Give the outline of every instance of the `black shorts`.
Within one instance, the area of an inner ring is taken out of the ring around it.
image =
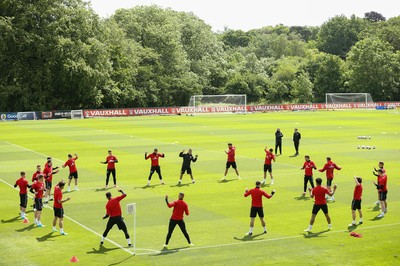
[[[381,201],[385,201],[387,198],[387,192],[389,191],[381,191],[383,192],[379,192],[379,200]]]
[[[75,178],[73,179],[78,179],[78,172],[72,172],[74,173],[70,173],[68,178],[70,179]]]
[[[267,171],[271,173],[272,173],[272,165],[264,164],[264,172],[268,172]]]
[[[37,211],[42,211],[43,206],[42,199],[43,198],[35,198],[35,207]]]
[[[357,200],[353,199],[352,204],[351,206],[352,210],[358,210],[356,209],[360,210],[361,208],[361,200]]]
[[[236,169],[237,167],[236,162],[228,162],[227,161],[226,166],[227,169],[231,167],[231,165],[233,169]]]
[[[159,173],[160,171],[160,166],[159,165],[157,166],[151,166],[150,172],[153,172],[151,173],[155,172]]]
[[[49,189],[53,188],[52,187],[52,181],[49,181],[45,180],[45,186],[46,190]]]
[[[327,186],[331,187],[333,179],[327,179]]]
[[[63,208],[57,208],[53,207],[54,212],[54,216],[59,218],[63,218],[64,214],[64,212]]]
[[[123,216],[117,216],[115,217],[110,217],[108,221],[107,226],[108,228],[112,228],[115,224],[117,225],[119,230],[123,230],[125,231],[127,230],[126,225],[122,217]]]
[[[188,174],[192,174],[192,171],[190,166],[182,166],[181,170],[181,174],[184,174],[186,172]]]
[[[26,194],[19,194],[20,196],[20,206],[24,208],[28,207],[27,206],[28,195]]]
[[[314,204],[312,212],[312,214],[316,215],[319,211],[319,210],[323,209],[321,210],[325,213],[323,214],[327,214],[328,212],[328,208],[327,204],[320,205]]]
[[[251,207],[250,213],[250,217],[253,218],[255,218],[257,215],[261,218],[265,217],[264,216],[263,207]]]

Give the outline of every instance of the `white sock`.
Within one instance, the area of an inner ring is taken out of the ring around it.
[[[52,226],[54,227],[51,229],[55,231],[56,230],[56,226]],[[61,230],[61,229],[60,228],[60,230]]]
[[[70,190],[70,186],[68,186],[68,190]]]
[[[264,228],[264,231],[266,231],[266,226],[262,227]]]
[[[24,217],[25,217],[25,212],[21,212],[21,216]]]
[[[104,242],[105,238],[105,237],[102,236],[101,241],[102,242]]]
[[[249,232],[252,233],[253,231],[253,227],[250,227],[250,228]]]
[[[309,225],[309,229],[312,229],[312,225]]]
[[[362,222],[362,218],[361,219],[360,217],[359,222]]]
[[[60,228],[60,233],[63,233],[64,232],[63,228]]]
[[[131,239],[129,238],[127,239],[129,246],[131,243]]]
[[[354,220],[351,222],[354,224],[356,224],[356,221]]]

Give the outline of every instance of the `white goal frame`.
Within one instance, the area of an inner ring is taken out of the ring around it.
[[[29,111],[31,112],[17,112],[17,120],[37,120],[36,112],[35,112]],[[33,119],[26,119],[26,118],[28,114],[32,114]]]
[[[326,110],[331,109],[337,109],[356,108],[362,108],[366,109],[375,107],[371,96],[370,93],[326,93],[325,96],[325,106]],[[352,97],[359,96],[357,97],[363,96],[363,101],[353,102],[350,101],[341,103],[337,103],[327,102],[335,96],[344,98],[354,96]],[[358,106],[357,107],[357,103],[361,105],[364,107]]]
[[[83,110],[71,110],[71,119],[84,119],[84,117]]]
[[[247,94],[224,94],[222,95],[192,95],[190,99],[189,106],[191,109],[191,113],[195,114],[204,113],[247,113]],[[221,101],[218,103],[211,103],[204,105],[199,105],[197,104],[202,101],[200,99],[208,98],[212,99],[213,98],[217,98],[226,99],[233,98],[236,97],[241,100],[239,100],[239,104]],[[207,108],[207,110],[204,109]]]

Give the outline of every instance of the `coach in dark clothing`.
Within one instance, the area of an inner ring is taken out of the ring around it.
[[[196,162],[198,157],[196,154],[195,158],[192,154],[192,150],[190,148],[186,154],[184,150],[181,153],[180,151],[179,157],[182,157],[183,159],[183,160],[180,177],[178,184],[181,184],[183,175],[186,171],[190,176],[193,184],[195,181],[192,174],[191,166],[191,162]]]
[[[297,128],[294,129],[293,139],[295,150],[296,151],[295,156],[298,156],[299,154],[298,149],[299,151],[299,145],[301,137],[301,135]]]
[[[280,132],[280,128],[277,128],[277,131],[275,133],[275,154],[277,154],[278,146],[279,148],[279,154],[282,155],[282,139],[283,135],[281,131]]]

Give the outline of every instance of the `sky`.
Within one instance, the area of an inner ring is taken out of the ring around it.
[[[287,26],[320,26],[331,18],[337,15],[344,15],[349,18],[353,13],[358,17],[363,17],[366,12],[374,11],[380,13],[387,19],[393,17],[400,16],[400,0],[272,0],[195,0],[86,0],[91,2],[91,6],[97,14],[104,18],[111,16],[118,8],[130,8],[142,5],[150,5],[154,4],[164,8],[170,8],[177,11],[191,12],[211,26],[214,32],[222,31],[226,28],[246,31],[259,28],[266,26],[274,26],[279,24],[283,24]]]

